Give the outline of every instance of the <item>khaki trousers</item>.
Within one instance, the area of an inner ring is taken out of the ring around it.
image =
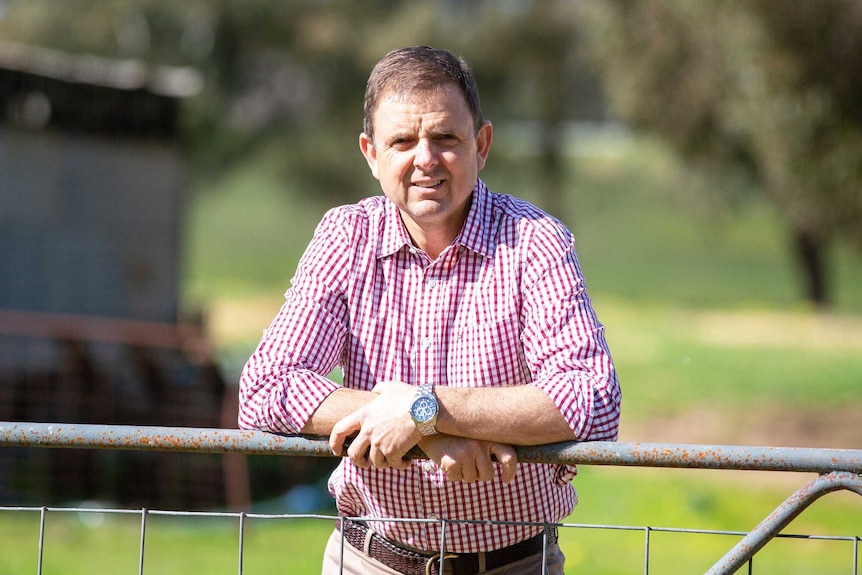
[[[329,539],[325,550],[322,569],[322,575],[401,575],[393,570],[365,554],[345,541],[343,545],[343,566],[341,565],[342,553],[342,540],[341,533],[335,530]],[[541,553],[486,572],[482,575],[542,575],[542,555]],[[547,575],[564,575],[564,557],[557,544],[552,544],[547,547],[546,555]],[[444,575],[448,574],[450,570],[445,570]]]

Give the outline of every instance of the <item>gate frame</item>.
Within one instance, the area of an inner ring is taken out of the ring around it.
[[[795,492],[749,533],[708,571],[706,575],[726,575],[734,573],[816,500],[829,493],[846,490],[862,495],[862,450],[811,448],[644,443],[594,442],[563,442],[538,446],[517,446],[516,451],[520,462],[703,469],[816,472],[819,476]],[[136,450],[207,453],[230,453],[335,457],[326,439],[292,435],[280,435],[258,431],[205,428],[103,425],[21,422],[0,422],[0,446]],[[858,537],[854,551],[854,573],[858,572]],[[407,455],[414,458],[425,457],[421,450],[415,449]]]

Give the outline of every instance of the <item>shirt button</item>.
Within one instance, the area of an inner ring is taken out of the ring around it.
[[[421,344],[423,348],[423,349],[427,350],[431,348],[432,346],[432,339],[429,337],[424,337],[422,340]]]
[[[427,473],[432,473],[436,472],[435,465],[432,461],[428,460],[423,463],[423,470]]]
[[[427,282],[428,287],[433,289],[434,288],[436,287],[438,282],[437,280],[432,278],[431,280],[430,278]]]

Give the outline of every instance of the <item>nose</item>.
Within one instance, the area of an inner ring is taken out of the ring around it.
[[[434,166],[437,164],[437,152],[434,144],[432,140],[428,138],[420,138],[415,146],[414,161],[414,167],[425,170]]]

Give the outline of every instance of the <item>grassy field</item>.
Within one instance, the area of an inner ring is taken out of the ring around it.
[[[766,205],[746,199],[733,209],[706,210],[679,192],[687,185],[673,161],[654,144],[619,140],[592,157],[579,156],[572,165],[571,200],[563,217],[576,233],[579,253],[598,314],[605,325],[625,394],[620,440],[812,446],[862,448],[862,256],[839,244],[832,254],[836,306],[831,313],[815,312],[802,303],[781,224]],[[185,308],[205,308],[222,366],[233,378],[278,308],[301,251],[328,203],[320,198],[294,195],[263,176],[253,165],[196,196],[189,215]],[[582,502],[567,522],[578,523],[748,531],[812,475],[582,467],[576,482]],[[140,517],[111,515],[98,525],[74,515],[49,515],[43,574],[81,575],[138,573]],[[148,522],[144,570],[151,574],[236,573],[239,560],[236,519],[157,517]],[[321,521],[250,520],[243,557],[244,574],[319,573],[319,555],[332,525]],[[644,532],[568,529],[561,540],[570,573],[643,573]],[[849,573],[854,551],[850,542],[786,539],[773,542],[754,561],[757,574]],[[651,534],[651,573],[701,573],[735,544],[736,537],[673,534],[658,531]],[[38,513],[0,511],[0,575],[34,573],[38,555]],[[823,498],[791,525],[789,532],[862,536],[862,497],[844,493]],[[491,188],[531,198],[517,178],[490,170],[484,174]]]

